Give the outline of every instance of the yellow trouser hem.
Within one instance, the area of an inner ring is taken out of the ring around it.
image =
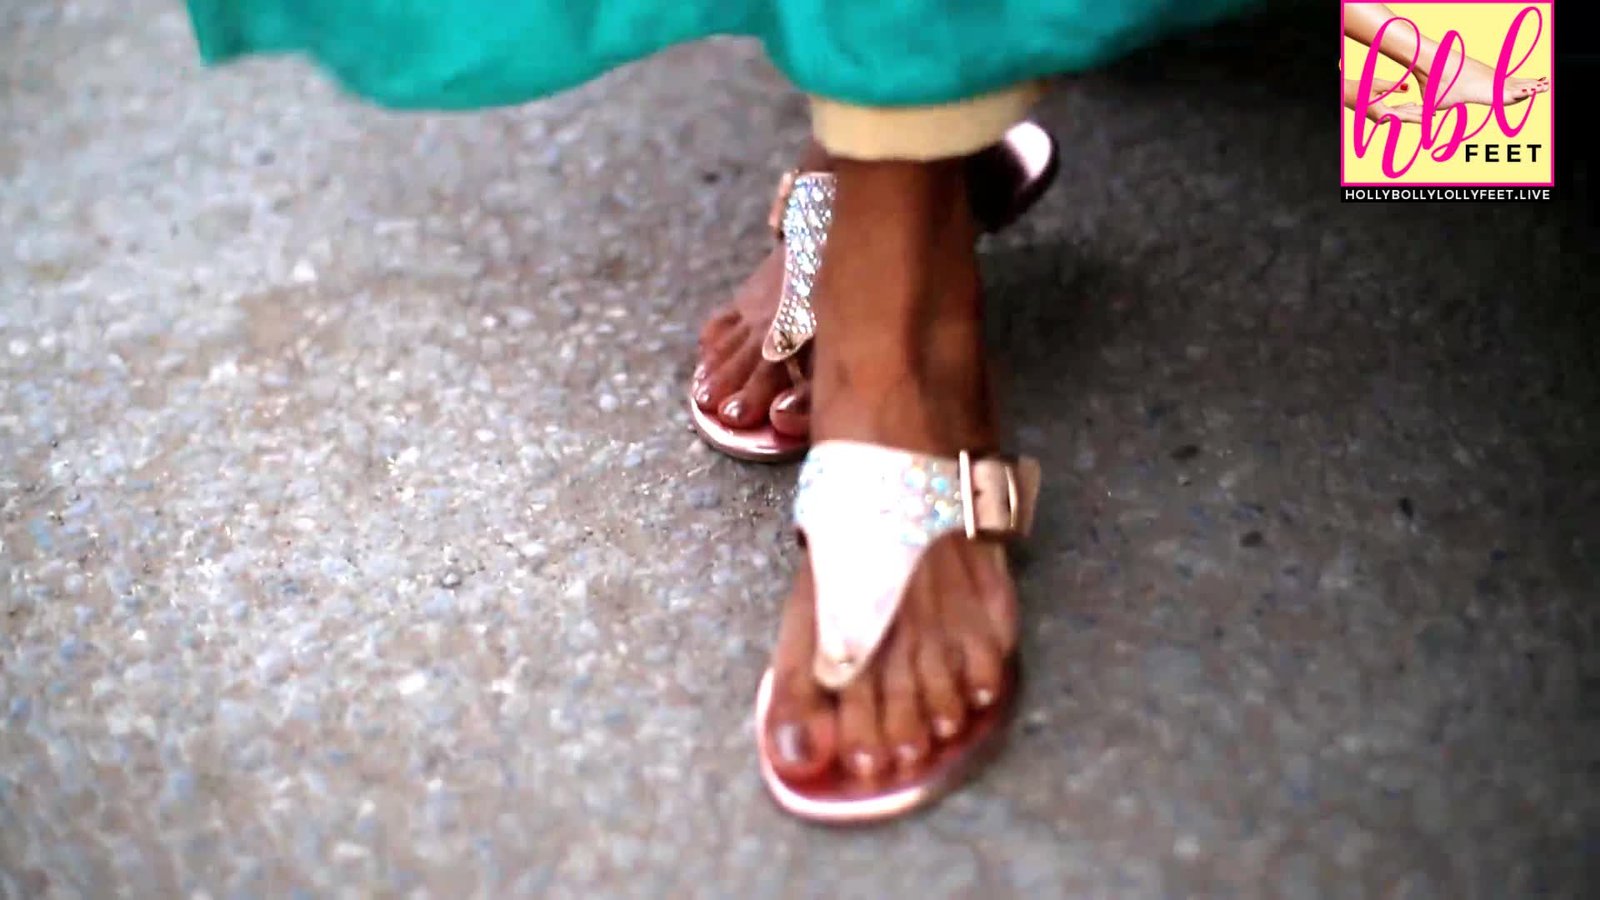
[[[865,107],[812,96],[811,101],[813,134],[819,143],[833,156],[870,161],[894,160],[925,161],[964,156],[999,142],[1006,130],[1024,120],[1043,90],[1039,83],[1029,83],[952,103],[915,107]]]

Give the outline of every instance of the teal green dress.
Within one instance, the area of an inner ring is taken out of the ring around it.
[[[203,59],[214,64],[250,54],[297,53],[318,61],[348,89],[378,104],[408,109],[472,109],[520,103],[555,93],[676,43],[717,35],[744,35],[761,40],[775,65],[803,91],[846,102],[885,106],[933,104],[969,97],[1027,80],[1085,70],[1171,32],[1214,22],[1252,5],[1252,0],[187,0]]]

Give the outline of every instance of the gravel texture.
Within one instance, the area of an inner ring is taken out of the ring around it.
[[[1011,748],[978,782],[926,817],[849,835],[799,826],[767,804],[755,769],[749,711],[795,551],[784,524],[793,470],[745,467],[700,448],[681,405],[698,323],[760,256],[769,189],[805,134],[804,108],[749,44],[723,40],[682,48],[548,102],[478,115],[400,117],[350,103],[307,67],[280,60],[200,72],[177,3],[20,0],[0,10],[0,897],[897,897],[1580,898],[1597,850],[1598,533],[1596,316],[1578,288],[1594,278],[1593,236],[1565,206],[1384,206],[1337,203],[1330,67],[1284,23],[1162,50],[1062,87],[1041,111],[1067,147],[1061,182],[1029,220],[985,246],[995,330],[1020,449],[1042,455],[1049,478],[1038,538],[1022,572],[1029,682]]]

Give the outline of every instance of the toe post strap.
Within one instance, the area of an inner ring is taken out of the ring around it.
[[[812,669],[820,685],[837,691],[858,677],[893,625],[910,580],[929,546],[950,533],[964,534],[968,539],[1008,541],[1024,537],[1031,526],[1040,480],[1037,461],[963,453],[950,459],[857,442],[827,441],[814,445],[802,469],[795,510],[796,525],[806,538],[815,588],[818,641]]]
[[[810,300],[831,220],[836,176],[823,172],[791,172],[783,176],[768,220],[785,248],[784,275],[778,307],[762,346],[763,357],[769,362],[781,362],[793,358],[815,334],[815,320]]]

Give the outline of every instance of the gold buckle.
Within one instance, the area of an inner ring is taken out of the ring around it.
[[[1020,509],[1020,490],[1014,465],[1008,464],[1004,466],[1007,495],[1007,526],[1002,529],[983,529],[978,526],[976,504],[976,487],[972,476],[974,460],[968,451],[962,450],[958,455],[959,487],[963,510],[963,522],[966,535],[970,541],[982,537],[997,539],[1006,539],[1016,536],[1021,530]]]
[[[795,183],[800,174],[799,170],[790,169],[782,174],[768,216],[768,225],[776,240],[781,242],[784,238],[783,229],[783,216]]]

